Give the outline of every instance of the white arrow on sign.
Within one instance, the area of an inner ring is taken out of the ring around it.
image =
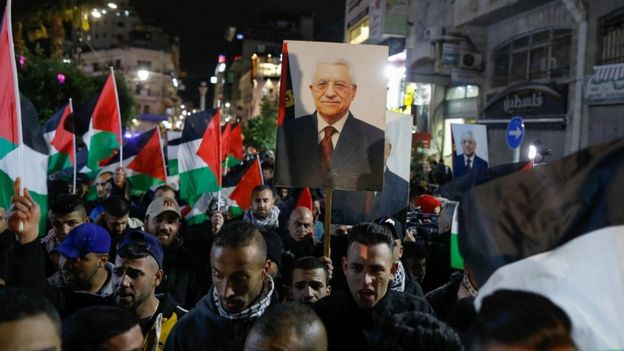
[[[516,138],[517,139],[521,137],[522,135],[522,130],[519,128],[517,128],[514,130],[509,131],[509,135],[510,135]]]

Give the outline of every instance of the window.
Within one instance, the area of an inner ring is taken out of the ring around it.
[[[479,96],[479,87],[475,85],[464,85],[466,86],[461,86],[449,87],[446,92],[446,100],[456,100],[470,98],[474,98]]]
[[[550,29],[535,32],[512,39],[502,44],[493,54],[494,68],[492,86],[504,86],[510,83],[541,79],[552,79],[566,77],[570,71],[571,41],[571,29]]]
[[[612,14],[599,19],[598,42],[597,64],[599,65],[619,63],[624,63],[624,8]]]

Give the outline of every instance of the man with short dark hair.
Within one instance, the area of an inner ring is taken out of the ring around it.
[[[170,186],[166,184],[165,184],[158,186],[154,191],[154,198],[165,197],[173,198],[174,199],[176,198],[176,194],[174,189]]]
[[[339,291],[321,300],[312,306],[323,321],[328,332],[330,349],[339,350],[347,349],[362,350],[368,350],[365,332],[370,331],[379,318],[386,315],[402,311],[417,311],[429,313],[434,312],[424,299],[405,293],[389,290],[389,284],[397,269],[397,264],[393,255],[394,241],[388,228],[372,223],[367,223],[354,226],[350,231],[347,257],[343,257],[343,268],[347,281],[348,291]]]
[[[267,248],[264,238],[257,228],[243,221],[237,221],[226,224],[216,237],[211,250],[211,261],[213,286],[206,296],[199,301],[195,308],[177,323],[166,345],[167,351],[190,350],[242,350],[247,333],[255,321],[262,316],[270,305],[276,303],[274,282],[268,273]]]
[[[38,292],[27,289],[9,288],[0,290],[0,349],[4,350],[19,351],[44,350],[49,351],[61,351],[61,340],[60,336],[61,322],[58,313],[49,301]]]
[[[291,290],[291,297],[292,301],[305,304],[311,304],[316,302],[324,297],[329,295],[331,291],[328,274],[322,262],[317,257],[307,256],[296,260],[293,266]]]
[[[115,257],[118,244],[127,233],[132,229],[140,229],[143,227],[143,223],[138,219],[130,217],[130,205],[127,199],[120,195],[112,195],[103,201],[103,212],[95,222],[107,229],[111,236],[112,241],[110,257],[113,261]]]
[[[35,291],[27,289],[7,288],[9,289],[0,289],[0,350],[32,350],[61,351],[61,320],[58,313],[46,298]]]
[[[140,350],[144,340],[139,323],[138,317],[118,307],[106,306],[96,306],[84,308],[80,310],[64,321],[62,332],[63,351],[83,351],[87,350],[110,351],[133,351]]]
[[[301,351],[323,351],[327,350],[327,334],[322,323],[313,310],[306,306],[298,304],[282,304],[273,308],[257,322],[251,330],[245,342],[245,350],[252,351],[269,351],[278,350]]]
[[[279,215],[280,211],[278,207],[274,205],[274,194],[272,188],[267,185],[258,185],[253,189],[251,197],[251,208],[245,211],[244,218],[245,221],[252,224],[261,230],[270,231],[277,231],[279,224]]]

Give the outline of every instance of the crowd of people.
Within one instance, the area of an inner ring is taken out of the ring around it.
[[[187,208],[173,188],[165,184],[139,197],[131,197],[124,170],[100,173],[95,180],[97,200],[86,201],[87,186],[73,194],[60,185],[51,197],[48,213],[43,213],[28,191],[14,196],[0,223],[0,350],[8,350],[444,350],[576,350],[571,335],[572,324],[566,313],[542,295],[505,289],[484,298],[478,313],[473,304],[480,291],[468,266],[454,271],[449,264],[449,237],[455,204],[428,194],[425,189],[413,185],[406,206],[407,222],[388,216],[351,226],[332,224],[330,233],[323,233],[324,192],[313,191],[313,207],[296,207],[298,190],[272,187],[272,160],[265,160],[263,171],[266,183],[253,189],[250,208],[241,213],[226,205],[210,206],[206,212],[209,220],[196,225],[185,222]],[[434,222],[415,227],[414,218],[436,218]],[[325,256],[322,240],[330,234],[331,252]],[[47,217],[50,230],[40,234],[39,222]]]

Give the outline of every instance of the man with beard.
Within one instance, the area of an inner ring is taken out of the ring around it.
[[[56,253],[60,254],[59,261],[60,273],[62,284],[71,288],[77,291],[82,291],[102,296],[107,296],[113,293],[112,277],[113,265],[108,261],[111,242],[110,237],[107,231],[99,226],[91,223],[84,223],[71,230],[61,245],[55,249]]]
[[[211,249],[211,260],[213,287],[206,296],[199,301],[196,307],[177,323],[169,338],[165,349],[169,351],[188,350],[242,350],[246,336],[255,321],[262,316],[270,305],[277,303],[277,299],[274,293],[275,285],[269,274],[269,263],[267,259],[267,248],[264,238],[257,228],[243,221],[227,223],[218,234]]]
[[[19,190],[19,179],[15,183],[14,194],[8,218],[9,227],[17,241],[13,249],[9,270],[8,284],[15,286],[28,287],[41,291],[63,316],[67,316],[84,307],[96,305],[116,305],[125,309],[139,317],[141,328],[146,340],[141,350],[153,350],[162,348],[173,326],[185,312],[177,304],[169,294],[155,296],[155,290],[162,280],[163,249],[158,239],[149,233],[138,231],[131,232],[120,242],[112,278],[114,293],[105,297],[87,292],[74,290],[68,287],[60,288],[49,285],[45,277],[44,260],[44,253],[40,246],[38,238],[38,225],[41,215],[40,208],[25,188],[23,196],[17,195]]]
[[[342,290],[322,299],[312,306],[323,322],[328,333],[329,350],[342,350],[346,349],[361,350],[368,350],[366,334],[381,320],[391,314],[399,312],[416,311],[433,314],[433,311],[427,302],[422,298],[389,289],[389,284],[397,270],[397,264],[393,255],[394,241],[388,228],[372,223],[355,225],[349,232],[349,243],[347,253],[347,257],[343,257],[343,269],[347,280],[348,290]]]
[[[130,217],[130,205],[128,201],[125,197],[118,195],[112,195],[103,201],[103,212],[96,221],[96,223],[107,229],[111,236],[112,242],[110,256],[112,261],[115,258],[118,244],[129,231],[136,229],[142,229],[143,223],[138,219]]]
[[[174,198],[163,196],[154,199],[147,208],[145,220],[147,232],[151,233],[159,239],[164,249],[165,255],[163,266],[164,274],[163,282],[157,287],[157,292],[169,292],[184,308],[192,308],[195,304],[207,291],[209,284],[209,278],[206,265],[201,262],[194,253],[182,245],[182,238],[179,234],[182,221],[181,211],[177,202]]]
[[[272,188],[267,185],[258,185],[252,190],[251,208],[247,210],[244,215],[244,220],[247,222],[252,224],[261,230],[268,231],[277,231],[279,224],[279,215],[280,211],[278,207],[274,205],[274,194]]]

